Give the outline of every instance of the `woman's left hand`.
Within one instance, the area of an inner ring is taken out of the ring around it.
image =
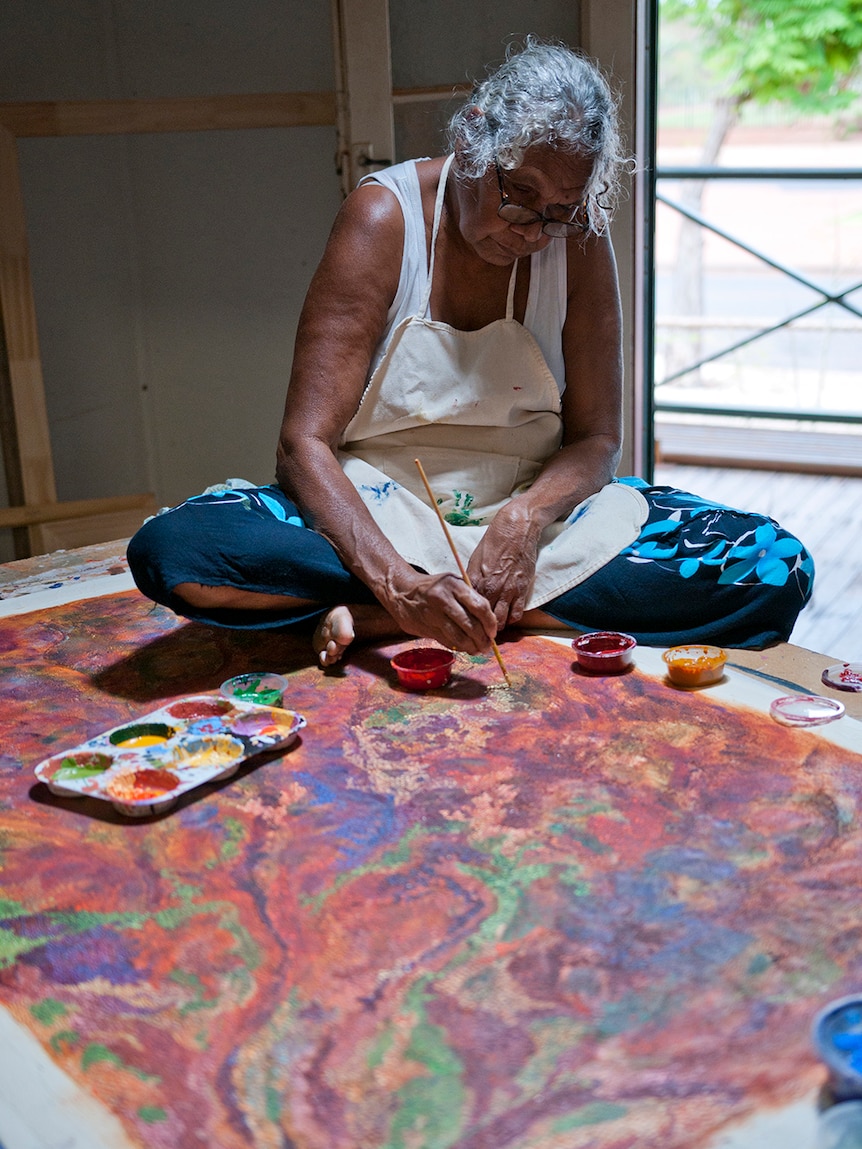
[[[474,588],[489,601],[497,621],[498,631],[521,621],[533,583],[537,560],[540,531],[517,506],[517,500],[513,500],[497,513],[471,557],[467,567],[467,573]]]

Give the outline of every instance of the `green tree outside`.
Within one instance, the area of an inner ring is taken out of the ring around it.
[[[748,103],[790,105],[801,115],[825,116],[852,112],[862,105],[862,98],[854,83],[862,72],[862,0],[659,0],[660,29],[690,32],[695,36],[701,59],[715,92],[711,117],[697,167],[715,166],[724,143]],[[673,280],[673,301],[677,315],[702,315],[702,228],[683,217]],[[700,212],[705,184],[704,180],[686,180],[680,198],[684,207]],[[689,346],[688,354],[699,360],[701,348]],[[671,372],[682,366],[669,363]]]

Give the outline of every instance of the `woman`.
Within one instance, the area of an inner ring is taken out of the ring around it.
[[[313,643],[323,667],[336,663],[355,639],[409,633],[470,653],[486,651],[499,631],[511,626],[625,629],[652,645],[704,640],[753,647],[787,638],[811,588],[813,564],[799,542],[769,521],[634,479],[614,480],[621,449],[622,372],[619,293],[607,226],[622,163],[613,98],[598,69],[574,51],[531,39],[480,86],[450,124],[450,155],[398,165],[365,179],[346,199],[310,288],[300,321],[272,487],[202,495],[146,523],[129,546],[129,562],[141,591],[186,616],[227,626],[283,626],[317,618]],[[419,459],[467,569],[471,586],[459,577],[415,460]]]

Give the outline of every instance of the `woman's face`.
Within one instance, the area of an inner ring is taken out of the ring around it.
[[[461,191],[459,225],[462,236],[480,258],[494,265],[511,264],[514,260],[541,250],[553,242],[562,242],[543,233],[541,221],[528,224],[514,224],[501,219],[497,213],[501,203],[500,190],[496,171],[493,165],[481,179],[465,185],[457,185]],[[522,164],[516,169],[502,172],[503,190],[509,201],[543,214],[550,205],[578,205],[583,201],[592,166],[592,159],[558,152],[546,144],[527,149]]]

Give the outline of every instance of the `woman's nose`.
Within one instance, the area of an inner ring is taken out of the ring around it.
[[[509,226],[527,242],[532,243],[538,242],[542,234],[543,222],[540,220],[529,223],[523,224],[510,224]]]

